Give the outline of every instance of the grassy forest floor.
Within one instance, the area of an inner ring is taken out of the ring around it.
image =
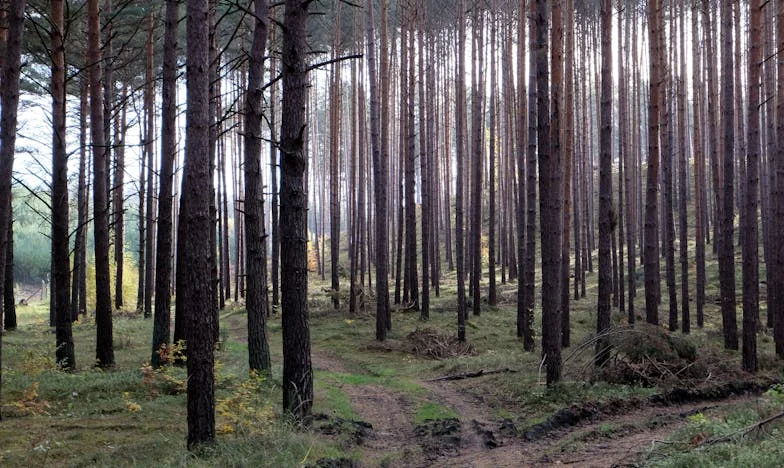
[[[772,357],[772,340],[764,330],[760,334],[761,372],[755,377],[740,372],[739,353],[722,351],[718,306],[706,306],[706,327],[685,338],[648,327],[620,328],[610,338],[615,348],[598,381],[593,369],[591,332],[596,322],[591,288],[590,276],[588,298],[572,303],[572,346],[565,350],[564,382],[551,388],[544,386],[539,353],[524,353],[515,333],[515,284],[501,286],[497,308],[483,304],[482,316],[471,316],[467,331],[470,347],[451,341],[456,329],[454,277],[446,277],[440,298],[433,298],[430,322],[421,322],[416,311],[394,311],[391,336],[384,344],[374,341],[374,319],[370,311],[354,316],[334,311],[324,283],[312,278],[310,304],[315,386],[314,421],[310,428],[291,427],[280,416],[281,343],[279,314],[271,317],[268,330],[275,363],[270,377],[248,377],[245,309],[230,304],[221,315],[221,344],[216,353],[217,443],[211,451],[198,458],[185,449],[185,370],[174,366],[157,372],[147,366],[153,321],[125,312],[114,317],[116,369],[104,372],[93,367],[95,325],[89,317],[74,325],[78,371],[68,374],[54,369],[54,339],[45,302],[18,307],[19,329],[4,333],[0,466],[392,466],[543,466],[569,464],[577,466],[779,466],[784,458],[784,419],[777,418],[784,409],[784,386],[776,385],[782,376],[782,363]]]

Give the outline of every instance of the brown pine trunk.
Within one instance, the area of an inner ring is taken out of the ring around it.
[[[80,141],[78,183],[77,190],[77,226],[75,231],[73,268],[71,298],[71,321],[77,321],[80,314],[86,314],[86,248],[88,195],[87,190],[87,122],[89,86],[86,78],[82,76],[79,81],[80,93],[79,122],[79,137]]]
[[[560,283],[562,223],[563,219],[563,204],[560,135],[560,113],[561,99],[559,86],[553,86],[552,106],[550,101],[548,51],[548,28],[547,1],[535,0],[535,16],[536,32],[535,37],[537,72],[537,129],[540,208],[540,227],[542,262],[542,353],[545,361],[548,386],[561,380],[561,292]],[[557,0],[552,7],[552,83],[562,83],[563,24],[561,6],[561,1]]]
[[[734,228],[734,147],[735,129],[734,116],[735,112],[733,74],[734,60],[732,52],[733,43],[732,30],[732,0],[723,0],[721,4],[722,65],[723,77],[721,92],[722,152],[723,158],[722,215],[719,221],[721,225],[721,242],[719,248],[719,274],[723,331],[725,349],[738,349],[736,314]]]
[[[474,39],[472,49],[472,64],[473,87],[471,101],[472,130],[471,173],[471,228],[470,255],[472,270],[470,291],[473,315],[481,315],[481,292],[480,288],[481,268],[482,200],[482,183],[484,118],[483,114],[485,81],[483,65],[484,51],[484,29],[483,24],[484,18],[479,13],[479,8],[474,8],[474,14],[472,27]]]
[[[179,13],[179,4],[177,0],[167,0],[165,18],[162,96],[162,113],[161,158],[159,192],[159,212],[156,255],[155,304],[151,363],[155,368],[165,364],[159,351],[161,347],[169,345],[170,335],[172,256],[173,216],[172,207],[174,163],[177,146],[176,114],[177,110],[176,103],[177,59],[178,47],[177,36]]]
[[[649,0],[648,7],[648,12],[650,63],[650,100],[648,122],[649,127],[648,146],[648,162],[646,192],[644,250],[645,287],[646,321],[652,324],[659,324],[658,311],[659,299],[657,285],[659,277],[659,249],[657,239],[658,215],[659,135],[659,113],[662,100],[661,89],[661,74],[662,54],[660,50],[663,32],[663,8],[660,0]]]
[[[144,284],[144,317],[149,319],[152,315],[152,301],[154,282],[154,219],[155,201],[153,196],[154,182],[154,142],[155,138],[154,111],[153,47],[154,16],[151,11],[148,15],[148,25],[146,49],[146,60],[145,75],[146,79],[144,93],[144,103],[146,119],[145,140],[145,152],[147,159],[146,206],[145,222],[146,226]]]
[[[748,146],[746,176],[745,210],[742,245],[743,261],[742,271],[743,283],[743,323],[742,368],[748,372],[756,372],[758,368],[756,335],[759,310],[758,212],[759,182],[760,136],[759,126],[760,110],[760,85],[762,58],[761,48],[762,32],[761,0],[749,0],[750,16],[750,30],[749,34],[750,46],[748,62]]]
[[[679,221],[679,258],[681,269],[681,331],[686,334],[690,332],[689,285],[688,231],[687,208],[688,195],[687,170],[688,165],[686,125],[687,116],[686,111],[686,94],[685,29],[685,1],[681,0],[680,5],[679,36],[680,40],[679,55],[679,76],[677,81],[678,87],[678,155],[679,195],[678,199]]]
[[[418,39],[418,69],[419,81],[418,85],[419,101],[419,148],[421,191],[421,241],[422,263],[422,288],[420,314],[422,320],[429,320],[430,290],[430,248],[431,222],[432,216],[430,207],[431,203],[429,167],[431,163],[428,159],[427,142],[427,123],[426,106],[424,56],[425,28],[424,1],[420,1],[418,12],[418,24],[419,28]]]
[[[96,362],[99,367],[112,367],[114,363],[109,265],[109,255],[108,206],[106,177],[107,171],[107,155],[103,124],[103,104],[101,96],[101,69],[100,28],[98,0],[88,0],[88,37],[89,51],[88,56],[90,84],[91,130],[94,172],[94,184],[93,191],[95,254],[96,298],[96,325],[97,331]]]
[[[309,2],[297,0],[286,0],[282,50],[283,72],[282,76],[283,90],[281,130],[281,212],[287,213],[288,221],[281,225],[281,290],[283,353],[283,409],[299,422],[306,423],[310,422],[313,397],[313,377],[311,364],[307,301],[307,193],[304,189],[304,177],[307,165],[307,160],[302,133],[306,123],[305,108],[308,84],[306,67],[307,37],[306,32]]]
[[[330,187],[329,194],[330,218],[330,257],[332,300],[334,308],[338,310],[340,303],[339,293],[340,271],[340,224],[341,220],[340,207],[340,185],[339,181],[340,157],[339,153],[341,132],[342,97],[341,68],[340,63],[333,63],[331,71],[330,106],[330,144],[329,173]],[[339,54],[341,25],[340,20],[341,13],[340,2],[337,2],[337,22],[334,35],[332,49],[333,59]]]
[[[465,152],[463,142],[465,138],[465,122],[463,108],[465,104],[465,44],[466,40],[465,33],[465,0],[459,0],[458,5],[457,31],[458,41],[456,67],[456,124],[456,210],[455,215],[456,229],[455,236],[456,240],[455,253],[457,268],[457,311],[458,341],[466,341],[466,330],[467,308],[465,292],[464,235],[464,192],[463,187]]]
[[[266,297],[267,285],[264,267],[266,263],[266,239],[264,225],[264,198],[262,186],[261,160],[262,146],[262,86],[266,46],[268,31],[268,6],[266,0],[255,0],[255,24],[248,66],[247,90],[245,94],[245,130],[244,139],[245,163],[244,167],[245,187],[245,226],[247,273],[246,307],[248,314],[248,349],[250,370],[260,372],[270,370],[271,360],[266,331],[266,318],[268,314]]]
[[[562,256],[561,271],[561,301],[562,313],[561,324],[562,346],[566,347],[570,346],[570,249],[570,222],[572,202],[572,171],[574,155],[574,138],[573,134],[574,120],[574,87],[573,78],[574,56],[574,0],[566,0],[565,23],[565,75],[564,92],[565,108],[563,132],[563,183],[564,187]]]
[[[602,62],[601,67],[600,164],[599,205],[599,265],[597,319],[597,332],[600,336],[611,327],[611,311],[610,296],[613,284],[611,265],[611,240],[613,227],[612,172],[612,127],[613,123],[612,108],[612,71],[611,67],[612,59],[611,43],[612,29],[612,0],[603,0],[601,6],[601,48]],[[608,356],[608,342],[601,338],[596,344],[596,362],[599,367],[605,362]]]
[[[768,310],[774,314],[773,320],[776,355],[780,357],[784,356],[784,145],[780,144],[784,139],[784,119],[778,118],[776,129],[778,145],[772,166],[775,175],[771,192],[771,207],[772,215],[770,243],[775,249],[771,255],[773,262],[771,266],[772,273],[768,282]],[[784,50],[784,0],[777,0],[776,33],[777,50]],[[784,114],[784,80],[779,79],[777,83],[777,114],[780,118]],[[784,76],[784,61],[779,60],[777,70],[779,77]]]
[[[704,320],[705,286],[706,281],[705,260],[705,241],[707,213],[706,199],[705,158],[703,148],[703,102],[703,78],[701,70],[702,57],[699,45],[698,22],[698,5],[694,4],[692,11],[692,39],[693,87],[694,93],[693,100],[696,104],[693,114],[694,118],[693,133],[695,187],[695,228],[696,244],[695,248],[696,274],[696,294],[695,298],[697,327],[702,328]]]

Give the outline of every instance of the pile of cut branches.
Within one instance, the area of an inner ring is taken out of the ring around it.
[[[410,352],[417,356],[433,359],[444,359],[476,354],[472,345],[466,342],[460,342],[455,337],[443,334],[432,328],[416,329],[407,335]]]

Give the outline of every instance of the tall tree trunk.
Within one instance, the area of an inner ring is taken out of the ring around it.
[[[471,277],[472,315],[480,315],[481,309],[481,300],[480,279],[482,274],[481,265],[482,202],[483,137],[485,128],[483,111],[484,101],[484,89],[485,85],[483,64],[484,50],[484,37],[483,16],[479,12],[479,7],[475,6],[472,26],[474,39],[474,43],[472,47],[473,65],[472,64],[473,87],[471,101],[472,107],[471,114],[472,118],[471,185],[471,231],[470,254],[472,270]]]
[[[523,341],[524,350],[533,352],[534,346],[533,331],[535,295],[535,262],[536,240],[536,206],[537,184],[537,107],[538,70],[536,34],[537,34],[536,11],[537,5],[535,0],[529,0],[530,11],[529,30],[530,64],[529,68],[528,109],[528,129],[526,171],[526,233],[525,260],[522,264],[525,290],[525,311],[527,315],[524,320]],[[548,73],[544,73],[545,78]]]
[[[430,207],[431,203],[429,169],[430,163],[428,159],[427,142],[427,124],[425,86],[424,52],[425,32],[424,1],[421,0],[418,11],[419,18],[418,49],[418,69],[419,81],[418,85],[419,101],[419,118],[420,152],[421,212],[422,290],[420,316],[421,320],[429,320],[430,290],[430,248],[431,222],[432,216]]]
[[[8,20],[8,28],[7,39],[0,71],[0,104],[2,108],[0,112],[0,203],[7,209],[0,209],[0,265],[5,265],[6,261],[5,255],[13,238],[7,238],[11,221],[11,201],[12,193],[11,186],[17,122],[17,112],[19,96],[19,84],[22,42],[24,33],[24,20],[25,0],[11,0],[8,4],[7,16]],[[0,382],[2,379],[2,337],[0,335]],[[5,280],[4,276],[0,281],[0,287],[4,286]],[[0,275],[6,275],[5,267]]]
[[[734,235],[734,147],[735,129],[734,116],[735,115],[733,73],[734,60],[732,52],[733,43],[732,30],[732,0],[723,0],[721,6],[722,63],[723,77],[721,92],[722,143],[723,167],[722,201],[721,232],[721,241],[719,249],[719,274],[723,331],[725,349],[738,349],[736,314]]]
[[[600,162],[599,209],[599,270],[597,316],[597,333],[601,335],[611,327],[611,313],[610,296],[612,288],[612,277],[610,251],[613,226],[612,173],[612,129],[613,125],[612,104],[612,71],[611,67],[612,59],[611,41],[612,31],[612,0],[602,0],[601,9],[601,54],[602,58],[601,73],[601,99]],[[608,342],[601,338],[596,344],[596,365],[602,365],[608,357]]]
[[[71,301],[71,317],[72,321],[78,320],[79,314],[86,315],[86,246],[88,206],[87,179],[87,124],[89,83],[83,75],[79,80],[80,95],[79,114],[79,139],[80,143],[79,156],[79,166],[77,192],[77,225],[75,233]]]
[[[768,312],[774,314],[773,320],[776,355],[780,357],[784,356],[784,143],[784,119],[778,118],[776,129],[778,144],[772,167],[775,173],[771,195],[772,222],[771,227],[771,245],[776,247],[771,255],[773,262],[771,266],[772,274],[768,283]],[[784,50],[784,0],[777,0],[776,33],[777,50]],[[781,117],[784,113],[784,80],[780,79],[784,74],[784,61],[778,59],[777,103],[776,108],[777,116]]]
[[[70,271],[68,234],[69,208],[67,181],[66,118],[66,107],[65,72],[64,15],[63,3],[59,1],[51,1],[53,24],[50,36],[53,54],[51,83],[53,127],[52,176],[52,242],[53,288],[51,293],[54,298],[56,330],[56,362],[61,369],[74,370],[76,365],[69,307]],[[7,96],[3,93],[3,104]]]
[[[266,332],[266,318],[268,314],[266,297],[267,287],[264,265],[266,261],[266,246],[261,165],[262,139],[262,111],[261,104],[264,61],[268,31],[268,6],[266,0],[255,0],[255,25],[248,67],[248,76],[245,109],[246,124],[244,137],[245,159],[244,171],[245,181],[245,220],[247,275],[246,307],[248,314],[248,340],[249,368],[253,371],[267,371],[271,366],[270,352]]]
[[[678,155],[679,195],[678,199],[679,209],[679,259],[681,267],[681,294],[682,304],[681,308],[682,316],[681,331],[686,334],[690,332],[689,284],[688,233],[687,206],[688,196],[688,176],[687,169],[688,165],[687,148],[686,80],[685,43],[685,1],[681,0],[680,5],[679,35],[680,39],[679,58],[680,65],[677,83],[678,87]]]
[[[488,297],[488,304],[494,307],[497,303],[496,280],[496,175],[496,156],[497,138],[496,134],[498,109],[496,96],[497,90],[497,67],[496,63],[497,51],[496,43],[497,33],[497,20],[494,12],[491,17],[490,46],[490,89],[489,154],[489,165],[488,169],[489,187],[489,209],[488,232],[488,274],[489,278]],[[497,7],[494,1],[493,7]]]
[[[415,113],[415,42],[415,18],[416,10],[409,2],[407,6],[408,16],[406,20],[409,24],[407,31],[408,61],[408,82],[405,95],[400,97],[407,104],[406,133],[400,138],[405,140],[406,145],[404,174],[405,178],[404,190],[405,212],[404,287],[403,301],[416,310],[419,306],[416,229],[416,203],[415,199],[416,185],[416,136]]]
[[[283,34],[282,63],[283,98],[281,128],[281,211],[288,213],[288,222],[281,225],[281,261],[283,358],[283,408],[297,421],[306,423],[310,421],[313,396],[313,378],[310,354],[310,341],[307,304],[307,193],[304,189],[304,177],[307,161],[303,138],[303,130],[306,124],[305,107],[308,83],[305,58],[308,51],[306,44],[306,32],[309,1],[295,0],[286,0]]]
[[[155,138],[154,111],[153,47],[154,21],[154,13],[148,12],[148,23],[147,40],[145,54],[146,60],[145,75],[146,79],[144,93],[144,106],[146,110],[145,149],[147,160],[146,207],[145,222],[146,226],[144,284],[144,317],[149,319],[152,315],[152,298],[154,290],[154,245],[155,223],[154,218],[155,202],[153,194],[154,184],[154,142]]]
[[[693,115],[693,135],[695,188],[695,231],[696,241],[695,252],[696,270],[695,297],[697,326],[702,329],[704,319],[705,287],[706,280],[705,261],[705,241],[707,213],[706,198],[707,192],[705,188],[706,182],[705,176],[706,172],[702,128],[703,123],[702,102],[703,79],[701,71],[702,58],[699,45],[698,22],[698,5],[694,4],[692,11],[692,49],[693,77],[692,87],[694,95],[693,102],[697,103]]]
[[[758,207],[759,190],[760,124],[760,83],[762,60],[761,46],[762,34],[762,21],[761,0],[749,0],[750,26],[749,36],[750,46],[748,62],[748,147],[746,175],[745,214],[745,222],[742,247],[743,259],[742,273],[743,279],[743,323],[742,368],[748,372],[756,372],[758,368],[756,335],[759,312]]]
[[[517,201],[516,219],[517,223],[517,250],[518,264],[521,269],[525,268],[527,256],[526,245],[526,149],[527,140],[526,115],[528,111],[527,92],[525,80],[526,75],[525,36],[526,0],[519,0],[517,11],[518,30],[517,69],[517,84],[516,95],[517,99],[516,120]],[[530,352],[533,348],[532,321],[532,313],[527,306],[527,289],[525,285],[525,270],[518,275],[517,307],[516,322],[517,334],[519,338],[529,337],[524,343],[524,349]],[[530,82],[530,86],[534,87],[534,82]]]
[[[340,201],[340,149],[342,102],[341,63],[332,63],[331,75],[330,102],[330,146],[329,167],[330,193],[329,197],[330,215],[330,232],[331,278],[332,300],[334,308],[338,310],[340,303],[339,293],[340,269],[340,232],[341,224]],[[341,24],[340,20],[341,14],[340,2],[337,2],[337,22],[334,32],[332,51],[333,58],[338,57],[341,44]]]
[[[103,123],[103,104],[101,94],[101,71],[100,28],[98,0],[88,0],[88,28],[90,93],[91,119],[91,130],[94,172],[94,181],[93,194],[95,255],[96,299],[96,325],[97,331],[96,362],[99,367],[112,367],[114,363],[111,299],[109,265],[109,253],[108,206],[106,176],[107,170],[107,154]]]
[[[374,184],[375,209],[376,273],[376,340],[381,341],[386,339],[387,319],[389,304],[388,275],[389,260],[388,256],[387,185],[387,165],[386,152],[384,148],[388,135],[384,134],[382,139],[379,134],[379,117],[385,120],[381,114],[383,108],[379,109],[378,75],[376,68],[375,34],[374,30],[373,7],[371,3],[367,9],[366,29],[370,95],[370,126],[371,148]],[[385,47],[386,43],[385,35],[386,31],[382,31],[381,48],[382,56],[386,53]],[[384,72],[385,59],[382,59],[382,75]],[[381,8],[386,10],[386,1]],[[382,93],[386,91],[382,85]],[[388,130],[382,126],[383,131]]]
[[[176,95],[178,42],[177,38],[179,14],[179,0],[167,0],[165,16],[162,97],[161,163],[160,168],[159,201],[159,212],[156,255],[155,304],[151,363],[155,368],[164,364],[160,351],[162,347],[169,345],[170,337],[172,254],[172,220],[173,212],[172,207],[174,162],[177,150],[177,132],[176,128],[177,108]]]
[[[455,236],[456,240],[457,288],[458,341],[466,341],[466,330],[467,308],[465,292],[464,233],[464,195],[463,184],[465,153],[463,143],[466,131],[463,109],[465,105],[465,44],[466,40],[465,33],[465,0],[458,0],[458,9],[457,25],[458,43],[456,65],[457,69],[455,86],[456,90],[456,181]]]
[[[572,201],[572,188],[571,184],[574,153],[574,84],[573,80],[574,60],[574,0],[566,0],[565,13],[565,72],[564,93],[565,107],[563,131],[563,200],[563,225],[561,279],[561,299],[562,315],[561,324],[562,346],[566,347],[570,346],[570,232],[570,221]]]
[[[537,71],[537,131],[540,204],[540,227],[542,263],[542,351],[545,361],[548,386],[561,380],[561,295],[560,282],[562,222],[562,190],[560,136],[560,92],[557,85],[553,87],[552,110],[550,103],[548,51],[549,42],[547,36],[548,28],[547,1],[535,0],[535,13],[536,32],[535,36]],[[561,1],[553,3],[552,16],[553,51],[552,56],[553,68],[552,83],[561,83],[562,43],[562,24]]]
[[[657,239],[658,215],[658,179],[660,150],[659,143],[659,114],[662,101],[661,89],[661,76],[662,54],[660,50],[662,43],[661,37],[663,33],[663,8],[660,0],[649,0],[648,6],[650,79],[650,104],[648,110],[648,124],[649,128],[648,145],[648,160],[645,213],[644,254],[645,286],[646,320],[649,324],[659,324],[658,312],[659,298],[657,287],[659,276],[659,249]]]
[[[214,354],[214,322],[211,279],[210,228],[209,134],[210,120],[209,107],[208,18],[208,0],[192,0],[187,3],[187,49],[186,72],[187,94],[186,127],[186,141],[180,221],[181,228],[177,246],[181,256],[181,263],[177,270],[177,302],[182,303],[186,325],[188,386],[187,390],[188,448],[192,450],[213,442],[215,437]]]

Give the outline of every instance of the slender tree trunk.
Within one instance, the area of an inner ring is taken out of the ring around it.
[[[685,41],[685,1],[681,0],[680,5],[679,35],[680,39],[679,57],[678,96],[678,154],[679,196],[678,200],[679,210],[679,259],[681,267],[681,294],[682,304],[681,309],[682,315],[681,330],[687,335],[690,331],[689,286],[688,230],[687,210],[688,192],[688,176],[687,169],[688,165],[687,148],[686,82]]]
[[[489,157],[489,210],[488,233],[488,274],[489,278],[488,297],[488,304],[494,307],[497,303],[496,278],[496,157],[497,138],[496,134],[498,109],[496,96],[497,90],[497,67],[496,63],[497,51],[496,43],[497,33],[497,20],[494,12],[491,17],[490,48],[490,86]],[[494,3],[494,7],[498,6]]]
[[[562,346],[566,347],[570,346],[570,232],[570,221],[572,202],[572,188],[571,184],[574,153],[574,138],[573,134],[574,122],[574,87],[573,78],[574,56],[574,0],[566,0],[565,23],[565,74],[564,91],[565,109],[563,131],[563,211],[563,229],[561,275],[561,303],[562,311],[561,326]]]
[[[145,149],[147,160],[146,207],[145,222],[146,226],[144,284],[144,318],[150,318],[152,314],[152,302],[154,290],[154,239],[155,229],[154,212],[155,208],[154,191],[154,142],[155,138],[154,111],[153,47],[154,21],[154,16],[151,11],[148,15],[148,25],[146,49],[146,60],[145,75],[146,79],[144,93],[144,106],[146,110]]]
[[[88,0],[88,28],[90,92],[91,118],[91,127],[94,173],[94,185],[93,190],[96,293],[96,325],[97,331],[96,362],[99,367],[112,367],[114,363],[111,299],[109,265],[108,205],[106,180],[107,166],[107,154],[103,124],[103,104],[101,96],[101,74],[100,28],[98,0]]]
[[[165,16],[162,97],[162,118],[160,178],[159,191],[159,213],[156,254],[155,305],[151,362],[154,367],[159,367],[165,363],[160,351],[163,346],[169,346],[170,337],[172,257],[173,215],[172,205],[174,165],[177,148],[177,132],[176,128],[177,108],[176,95],[177,69],[179,4],[178,0],[167,0]]]
[[[517,254],[519,267],[524,268],[527,257],[526,248],[526,219],[525,215],[526,185],[526,146],[527,142],[526,113],[528,111],[527,92],[525,84],[526,70],[525,45],[524,40],[525,36],[526,0],[519,0],[517,12],[518,22],[517,74],[516,143],[517,183],[517,208],[516,212],[517,226]],[[530,336],[529,341],[524,343],[525,350],[530,351],[533,347],[533,342],[531,330],[531,313],[527,307],[525,280],[525,271],[518,276],[516,327],[518,337]],[[530,87],[535,86],[532,81]]]
[[[332,63],[331,76],[330,101],[330,146],[329,171],[330,189],[329,193],[330,215],[330,257],[332,300],[334,308],[338,309],[340,304],[339,291],[340,271],[340,224],[341,220],[340,205],[340,183],[339,179],[340,157],[340,149],[342,102],[341,63]],[[337,24],[336,24],[332,49],[333,58],[338,57],[341,38],[340,34],[341,26],[340,19],[341,13],[340,2],[337,2]]]
[[[420,149],[419,147],[421,190],[421,225],[422,279],[422,292],[420,314],[422,320],[429,320],[430,292],[430,253],[431,203],[429,169],[430,165],[427,148],[427,125],[425,85],[424,52],[425,33],[424,28],[425,19],[424,10],[424,1],[421,0],[418,11],[419,16],[418,53],[418,63],[419,81],[418,85],[419,99],[419,121]]]
[[[86,314],[85,300],[86,296],[86,248],[87,222],[87,186],[86,182],[87,172],[87,122],[89,86],[86,77],[80,77],[79,83],[80,91],[79,123],[80,131],[79,167],[77,193],[77,226],[75,231],[73,268],[71,298],[71,321],[77,321],[80,314]]]
[[[455,235],[456,243],[455,247],[457,270],[457,296],[458,341],[466,341],[466,330],[467,308],[465,293],[464,232],[464,197],[463,182],[465,155],[463,143],[465,136],[465,123],[463,111],[465,104],[465,44],[466,40],[465,33],[465,0],[458,0],[457,32],[458,36],[456,85],[456,176],[456,211],[455,215],[456,229]]]
[[[245,230],[246,240],[247,278],[246,307],[248,314],[248,343],[249,367],[251,371],[267,371],[271,366],[270,352],[266,332],[266,318],[268,314],[266,296],[267,292],[264,265],[266,261],[266,241],[264,229],[264,205],[261,168],[262,138],[262,85],[268,28],[268,6],[266,0],[254,0],[256,18],[248,66],[248,75],[245,108],[246,125],[244,138],[245,160],[244,170],[245,182]]]
[[[648,162],[646,192],[644,250],[646,321],[652,324],[659,324],[658,312],[659,298],[657,287],[659,276],[659,249],[657,239],[658,215],[658,179],[660,150],[659,143],[659,113],[662,100],[661,89],[661,73],[662,55],[660,48],[663,41],[660,38],[663,33],[662,17],[664,12],[660,0],[649,0],[648,11],[650,62],[650,102],[648,120],[649,131],[648,142]]]
[[[742,368],[748,372],[756,372],[758,368],[756,335],[759,312],[758,209],[759,188],[760,125],[760,84],[762,60],[761,46],[762,34],[762,13],[760,0],[749,0],[750,16],[750,30],[749,34],[750,46],[748,62],[748,152],[747,157],[745,207],[745,221],[742,250],[743,256],[743,323]]]
[[[702,56],[700,52],[698,28],[698,6],[696,3],[692,10],[692,31],[693,95],[693,102],[697,103],[694,110],[693,135],[695,187],[695,228],[696,244],[695,248],[696,274],[696,294],[695,298],[697,327],[702,328],[704,319],[705,287],[706,280],[705,261],[705,236],[706,232],[705,221],[707,220],[705,167],[704,146],[702,134],[703,117],[702,108],[703,97],[702,93],[703,87],[703,79],[701,71]]]
[[[735,131],[734,115],[735,111],[734,100],[733,70],[734,62],[732,51],[733,44],[732,29],[732,0],[723,0],[721,6],[721,16],[722,52],[722,61],[723,77],[720,100],[721,104],[722,130],[723,180],[722,191],[721,242],[719,250],[719,276],[721,297],[722,322],[724,337],[724,344],[727,349],[738,349],[736,314],[734,234],[734,145]]]
[[[537,140],[537,93],[539,72],[537,68],[539,64],[536,56],[539,45],[535,42],[537,33],[536,12],[537,5],[535,0],[529,0],[530,12],[529,29],[530,27],[529,38],[530,55],[528,101],[528,130],[526,172],[526,236],[526,251],[524,265],[525,312],[528,316],[524,319],[523,342],[524,350],[533,351],[534,347],[533,330],[535,295],[535,262],[536,240],[536,206],[537,184],[537,144],[541,142]],[[547,78],[547,72],[541,75]]]
[[[472,106],[472,151],[471,188],[471,260],[472,272],[471,277],[471,289],[473,315],[481,315],[481,300],[480,279],[482,274],[481,263],[482,203],[483,136],[485,127],[483,114],[485,81],[484,76],[484,37],[483,16],[478,12],[479,8],[475,7],[473,22],[474,42],[471,53],[476,56],[473,61],[472,72],[474,79],[471,102]]]
[[[613,226],[612,173],[612,129],[613,125],[612,104],[612,71],[611,67],[612,59],[611,41],[612,31],[612,0],[603,0],[601,6],[601,53],[602,57],[601,74],[601,108],[600,153],[599,222],[599,271],[597,315],[597,333],[601,334],[609,330],[611,323],[611,316],[610,297],[612,286],[612,277],[610,251]],[[597,342],[596,349],[596,365],[602,365],[608,357],[608,344],[606,340],[602,339]]]

